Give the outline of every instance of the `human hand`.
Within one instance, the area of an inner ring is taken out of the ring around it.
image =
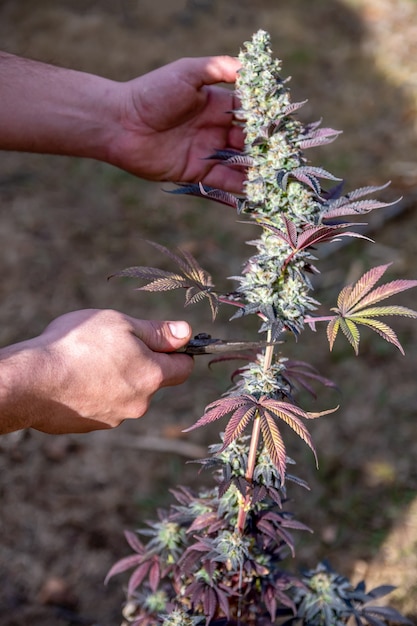
[[[233,125],[230,111],[237,107],[233,91],[216,85],[221,82],[234,83],[240,64],[238,60],[227,56],[218,57],[184,58],[123,84],[118,83],[118,93],[119,129],[111,142],[108,160],[114,164],[141,177],[154,180],[166,180],[178,182],[201,182],[233,192],[241,192],[244,178],[243,172],[210,160],[205,160],[210,151],[225,149],[242,149],[244,141],[241,129]]]
[[[124,420],[141,417],[147,410],[153,394],[161,387],[180,384],[190,375],[194,360],[185,354],[168,354],[184,345],[190,339],[191,329],[186,322],[167,322],[139,320],[112,310],[83,310],[66,314],[54,320],[39,337],[17,345],[9,358],[11,363],[17,363],[21,388],[15,388],[14,405],[11,397],[11,409],[21,413],[30,412],[30,424],[23,424],[51,434],[81,432],[116,427]]]
[[[83,72],[53,66],[8,54],[0,51],[0,84],[8,85],[0,100],[0,149],[92,158],[108,162],[143,178],[179,182],[201,182],[233,192],[241,192],[244,178],[243,172],[238,168],[230,168],[215,160],[205,160],[211,151],[243,148],[244,142],[242,129],[232,124],[233,117],[230,111],[238,107],[233,91],[218,85],[222,83],[234,83],[240,64],[237,59],[227,56],[184,58],[127,82],[119,82]]]

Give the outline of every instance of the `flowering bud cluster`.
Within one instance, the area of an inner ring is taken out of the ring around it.
[[[261,30],[256,33],[251,41],[246,43],[239,57],[242,64],[237,83],[237,92],[241,105],[236,114],[237,120],[243,120],[246,138],[246,153],[250,158],[245,187],[246,198],[243,211],[261,224],[265,222],[283,230],[283,215],[300,230],[307,225],[317,225],[321,211],[321,203],[316,193],[317,189],[305,167],[306,160],[300,147],[310,131],[309,127],[296,120],[291,114],[304,103],[291,104],[289,90],[280,75],[281,62],[272,57],[268,34]],[[293,256],[289,264],[285,264],[292,251],[289,245],[264,229],[259,239],[252,243],[257,247],[258,253],[250,259],[242,276],[238,278],[240,284],[238,290],[250,305],[259,304],[262,313],[268,306],[274,309],[274,318],[280,321],[280,326],[298,332],[302,329],[306,311],[314,309],[316,302],[308,295],[311,285],[305,270],[314,258],[310,252],[303,251]],[[302,177],[303,169],[307,171],[302,180],[297,180],[297,176]],[[305,184],[304,179],[314,187]]]

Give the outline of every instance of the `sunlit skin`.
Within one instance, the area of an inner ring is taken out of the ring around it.
[[[154,71],[126,82],[119,82],[82,72],[64,69],[20,58],[0,52],[0,148],[7,149],[87,157],[106,161],[145,179],[190,182],[200,182],[234,192],[242,190],[244,174],[241,170],[230,168],[216,162],[205,160],[209,150],[244,147],[242,130],[233,124],[232,111],[236,106],[233,90],[218,85],[222,83],[234,83],[240,64],[237,59],[226,56],[181,59]]]
[[[234,83],[240,62],[230,57],[214,57],[182,59],[152,72],[123,83],[82,72],[60,68],[0,52],[0,149],[81,157],[104,161],[149,180],[184,182],[199,182],[236,192],[242,189],[243,172],[205,159],[208,149],[242,148],[243,139],[240,129],[233,125],[231,111],[235,106],[233,91],[221,83]],[[126,419],[140,417],[146,412],[152,397],[161,387],[182,383],[191,374],[193,359],[185,354],[169,354],[186,344],[193,332],[186,322],[147,321],[135,319],[116,311],[85,310],[70,313],[54,320],[39,336],[0,350],[0,433],[31,427],[50,433],[84,432],[101,428],[113,428]]]
[[[138,175],[156,180],[202,182],[208,185],[236,192],[241,191],[244,175],[241,170],[229,168],[217,162],[206,160],[209,151],[231,148],[243,149],[243,136],[240,128],[232,124],[231,112],[236,106],[233,91],[215,85],[220,82],[234,83],[240,63],[231,57],[207,57],[182,59],[122,85],[119,92],[120,100],[121,122],[124,132],[118,135],[112,147],[110,161]]]

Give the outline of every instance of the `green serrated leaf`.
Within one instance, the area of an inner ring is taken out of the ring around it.
[[[342,331],[354,349],[356,355],[358,353],[360,337],[360,334],[356,325],[352,320],[344,318],[340,318],[340,327]]]
[[[393,344],[399,349],[402,354],[404,354],[404,351],[395,333],[388,325],[383,322],[379,320],[371,319],[367,318],[355,317],[355,321],[372,329],[380,335],[384,339],[388,342]]]
[[[413,318],[417,318],[417,312],[413,310],[406,307],[395,305],[389,305],[391,306],[379,307],[372,307],[362,310],[350,315],[350,318],[356,320],[357,315],[360,317],[370,317],[390,315],[396,315],[409,317]]]

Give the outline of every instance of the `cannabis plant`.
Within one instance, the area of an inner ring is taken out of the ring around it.
[[[247,175],[242,197],[202,185],[180,185],[173,192],[200,196],[235,208],[241,220],[248,220],[260,227],[254,254],[245,264],[241,275],[234,277],[235,289],[226,294],[217,293],[211,277],[186,250],[173,252],[158,244],[153,244],[176,265],[172,271],[142,266],[125,269],[116,275],[140,279],[139,290],[156,291],[184,288],[186,305],[207,298],[214,318],[220,305],[234,307],[232,319],[250,315],[257,316],[263,341],[238,346],[248,362],[237,370],[230,390],[207,406],[203,415],[188,430],[229,417],[219,442],[209,448],[210,454],[199,463],[213,472],[213,486],[196,491],[181,486],[172,491],[175,501],[168,510],[158,511],[158,519],[136,532],[126,532],[126,539],[134,553],[115,564],[106,578],[133,568],[127,587],[127,601],[123,609],[124,623],[133,626],[233,626],[302,625],[329,626],[348,624],[379,626],[390,623],[411,623],[393,609],[368,604],[392,590],[386,585],[367,592],[362,582],[357,587],[322,563],[312,571],[296,575],[286,570],[286,558],[295,552],[293,532],[310,530],[287,509],[287,481],[293,481],[302,489],[308,485],[288,471],[293,462],[287,455],[281,425],[286,424],[316,453],[306,422],[337,409],[332,407],[313,413],[300,407],[296,398],[299,387],[314,393],[313,383],[333,385],[309,364],[284,357],[282,344],[289,335],[299,336],[304,329],[325,322],[331,350],[338,334],[343,334],[358,354],[361,326],[369,327],[402,351],[402,347],[394,331],[380,317],[390,315],[417,317],[417,313],[403,306],[379,304],[388,297],[417,285],[417,280],[395,280],[376,286],[389,266],[382,265],[368,270],[358,281],[343,288],[333,309],[325,317],[315,314],[319,304],[312,294],[311,275],[317,273],[319,244],[347,237],[362,237],[346,219],[385,207],[387,203],[365,198],[385,187],[365,187],[343,194],[341,180],[325,169],[309,164],[304,151],[332,142],[339,133],[331,128],[322,128],[320,122],[304,124],[295,115],[304,102],[291,102],[288,81],[281,77],[281,63],[272,57],[268,34],[260,30],[239,54],[242,65],[236,87],[240,107],[234,113],[235,123],[243,127],[246,139],[244,151],[222,150],[207,156],[229,166],[245,168]],[[228,343],[198,335],[188,346],[189,353],[219,352],[215,360],[223,359],[222,350]]]

